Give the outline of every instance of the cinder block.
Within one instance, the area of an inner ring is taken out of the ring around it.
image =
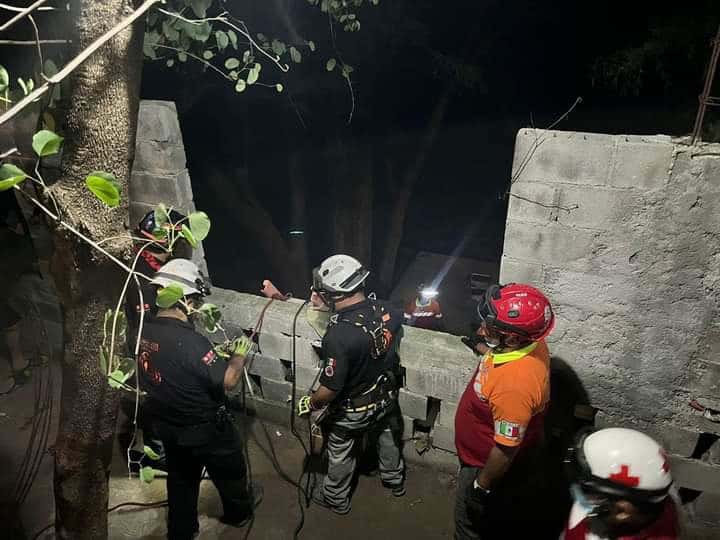
[[[448,400],[442,400],[440,404],[440,413],[437,419],[437,424],[448,427],[453,427],[454,425],[456,412],[457,412],[458,403]]]
[[[138,141],[136,145],[135,158],[133,164],[133,171],[141,171],[155,173],[180,172],[186,168],[186,155],[183,145],[174,145],[150,141]]]
[[[162,201],[167,207],[171,206],[176,208],[185,207],[192,203],[193,197],[189,174],[186,168],[175,174],[166,174],[150,173],[136,170],[131,175],[129,186],[129,193],[131,202],[142,202],[155,205]]]
[[[424,420],[426,419],[427,411],[427,397],[410,392],[402,388],[399,393],[399,405],[403,415],[413,418]]]
[[[581,227],[598,230],[606,230],[615,233],[631,227],[630,220],[634,223],[643,212],[643,194],[633,191],[587,186],[561,185],[557,189],[557,204],[560,208],[556,209],[558,223],[572,227]]]
[[[456,452],[454,428],[436,425],[433,429],[431,434],[432,436],[433,446],[447,451]]]
[[[442,400],[445,399],[457,401],[464,391],[470,376],[464,377],[459,373],[448,370],[427,368],[429,369],[421,370],[413,368],[406,368],[406,390],[417,395],[424,395],[434,397]]]
[[[177,144],[182,144],[182,137],[175,103],[171,101],[149,100],[142,100],[139,104],[137,134],[137,139],[143,141],[152,141]]]
[[[414,434],[414,419],[410,417],[403,415],[403,428],[402,439],[407,441],[413,438]]]
[[[603,411],[598,411],[595,417],[595,425],[600,428],[611,427],[624,427],[641,431],[658,441],[668,453],[683,456],[690,456],[694,450],[698,440],[699,432],[685,429],[675,425],[667,423],[663,423],[658,425],[639,425],[630,418],[622,418],[610,415]]]
[[[674,149],[674,145],[670,142],[665,142],[649,139],[644,140],[622,136],[617,136],[617,147],[613,162],[613,166],[609,181],[611,186],[641,189],[660,188],[666,185],[669,179],[670,170]]]
[[[500,283],[509,283],[513,282],[535,284],[539,286],[543,283],[543,277],[544,269],[542,265],[516,259],[503,255],[501,260],[500,277]]]
[[[720,494],[720,467],[700,461],[674,455],[670,455],[670,459],[672,474],[675,481],[678,486],[715,494]]]
[[[309,368],[297,365],[296,370],[296,384],[298,395],[306,394],[309,390],[317,387],[320,369]]]
[[[694,521],[698,522],[705,525],[720,527],[720,494],[712,493],[702,493],[696,500],[690,503],[694,516]]]
[[[541,224],[553,221],[557,218],[558,212],[557,208],[560,186],[532,181],[513,184],[510,195],[507,215],[526,222],[532,222]]]
[[[265,355],[284,360],[293,360],[293,341],[291,337],[286,335],[269,333],[264,331],[259,336],[259,346],[261,351]],[[295,340],[295,359],[298,365],[307,367],[318,366],[320,362],[320,358],[313,348],[311,342],[303,338],[297,337]]]
[[[261,383],[263,398],[266,400],[283,403],[288,403],[292,395],[292,384],[285,381],[278,381],[266,378],[262,378]]]
[[[528,128],[519,130],[516,140],[513,169],[513,177],[518,183],[538,181],[581,184],[586,185],[600,185],[606,183],[610,173],[615,144],[614,136],[585,133],[538,130]]]
[[[280,360],[271,356],[258,354],[253,359],[247,370],[253,375],[257,375],[261,377],[276,380],[284,380],[286,375],[286,369]]]
[[[568,263],[592,257],[595,240],[598,233],[583,229],[571,228],[558,224],[552,223],[541,227],[515,220],[514,216],[509,216],[506,226],[504,246],[504,255],[514,259],[539,264],[547,263],[556,264]]]

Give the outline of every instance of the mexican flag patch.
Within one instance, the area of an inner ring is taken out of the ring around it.
[[[523,430],[520,424],[510,422],[502,420],[495,422],[495,430],[497,434],[510,439],[516,439],[520,438]]]

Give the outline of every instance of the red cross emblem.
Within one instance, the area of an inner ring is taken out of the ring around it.
[[[620,472],[611,474],[609,477],[609,479],[630,487],[637,487],[640,482],[640,478],[636,476],[631,476],[629,473],[629,466],[624,464],[620,466]]]

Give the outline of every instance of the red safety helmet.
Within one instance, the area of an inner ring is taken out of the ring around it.
[[[489,327],[501,333],[515,335],[535,341],[542,339],[548,335],[554,327],[555,317],[550,303],[546,296],[534,287],[524,284],[511,283],[506,285],[492,285],[485,292],[484,300],[479,303],[477,310],[480,317]]]

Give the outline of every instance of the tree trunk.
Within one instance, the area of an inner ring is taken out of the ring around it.
[[[436,139],[442,122],[446,114],[452,92],[451,88],[447,89],[435,106],[416,154],[417,158],[410,165],[400,181],[396,183],[392,166],[388,160],[388,182],[392,182],[397,188],[393,190],[396,195],[386,234],[378,270],[380,288],[384,295],[389,296],[392,287],[398,250],[402,239],[406,214],[410,198],[415,183],[419,177]]]
[[[118,391],[110,389],[98,363],[104,311],[116,304],[123,272],[104,257],[59,228],[55,234],[55,252],[52,269],[64,309],[66,338],[63,363],[63,382],[59,430],[55,448],[55,476],[56,538],[78,540],[107,538],[108,481],[117,411]],[[57,201],[64,219],[95,240],[123,234],[128,215],[127,197],[131,163],[133,158],[142,62],[143,19],[122,32],[97,52],[75,72],[71,83],[61,178],[51,189]],[[70,19],[74,33],[73,42],[80,51],[134,10],[131,0],[76,0],[72,5]],[[115,209],[105,208],[83,185],[88,173],[97,170],[112,172],[122,186],[123,203]],[[104,245],[116,256],[126,258],[129,253],[129,244],[112,242]]]
[[[355,257],[365,265],[372,265],[373,201],[374,194],[372,152],[368,146],[357,148],[349,146],[347,142],[339,140],[329,148],[329,161],[331,165],[331,180],[334,198],[334,239],[335,253],[343,253]]]

